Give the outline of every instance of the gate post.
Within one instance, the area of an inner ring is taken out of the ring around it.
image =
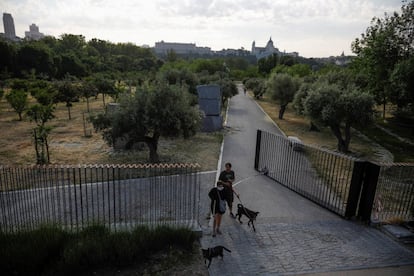
[[[349,219],[356,215],[359,201],[359,198],[364,178],[364,174],[366,167],[366,162],[362,161],[354,161],[354,167],[353,169],[349,192],[347,202],[345,213],[345,218]]]
[[[257,170],[259,170],[259,162],[260,156],[261,140],[262,132],[259,128],[257,131],[256,148],[255,153],[254,168]]]
[[[379,174],[380,170],[380,166],[370,162],[367,162],[363,185],[361,195],[359,207],[358,211],[358,215],[362,221],[369,221],[371,217],[371,214],[374,201]]]

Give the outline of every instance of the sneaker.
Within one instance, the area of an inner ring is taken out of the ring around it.
[[[221,235],[223,233],[219,230],[221,229],[218,229],[216,230],[217,234]]]
[[[234,220],[236,217],[231,211],[230,215]]]
[[[216,237],[216,231],[213,231],[212,236],[212,237]]]

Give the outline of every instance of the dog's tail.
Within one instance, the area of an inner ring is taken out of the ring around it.
[[[229,252],[230,252],[232,251],[227,248],[223,246],[223,249]]]

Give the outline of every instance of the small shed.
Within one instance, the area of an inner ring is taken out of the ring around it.
[[[221,103],[221,89],[219,85],[199,85],[197,87],[199,108],[202,110],[205,116],[202,123],[202,131],[207,132],[211,132],[216,131],[222,129]]]

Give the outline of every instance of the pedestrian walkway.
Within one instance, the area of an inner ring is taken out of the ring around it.
[[[375,268],[383,268],[399,266],[407,266],[404,272],[414,267],[414,251],[396,242],[377,229],[350,221],[345,220],[262,175],[258,175],[253,168],[256,133],[257,128],[275,133],[279,130],[258,107],[252,99],[242,93],[231,99],[228,115],[227,126],[230,131],[225,135],[222,162],[232,162],[236,175],[236,182],[243,180],[236,187],[242,202],[245,206],[260,213],[255,224],[257,232],[247,226],[247,218],[243,218],[245,224],[240,224],[226,213],[223,217],[222,228],[223,235],[211,236],[212,229],[208,227],[208,221],[204,219],[203,230],[202,247],[213,247],[217,245],[223,245],[230,249],[232,253],[224,252],[224,260],[214,258],[209,270],[210,275],[288,275],[328,273]],[[235,198],[235,213],[238,201]],[[205,185],[214,185],[213,181]]]

